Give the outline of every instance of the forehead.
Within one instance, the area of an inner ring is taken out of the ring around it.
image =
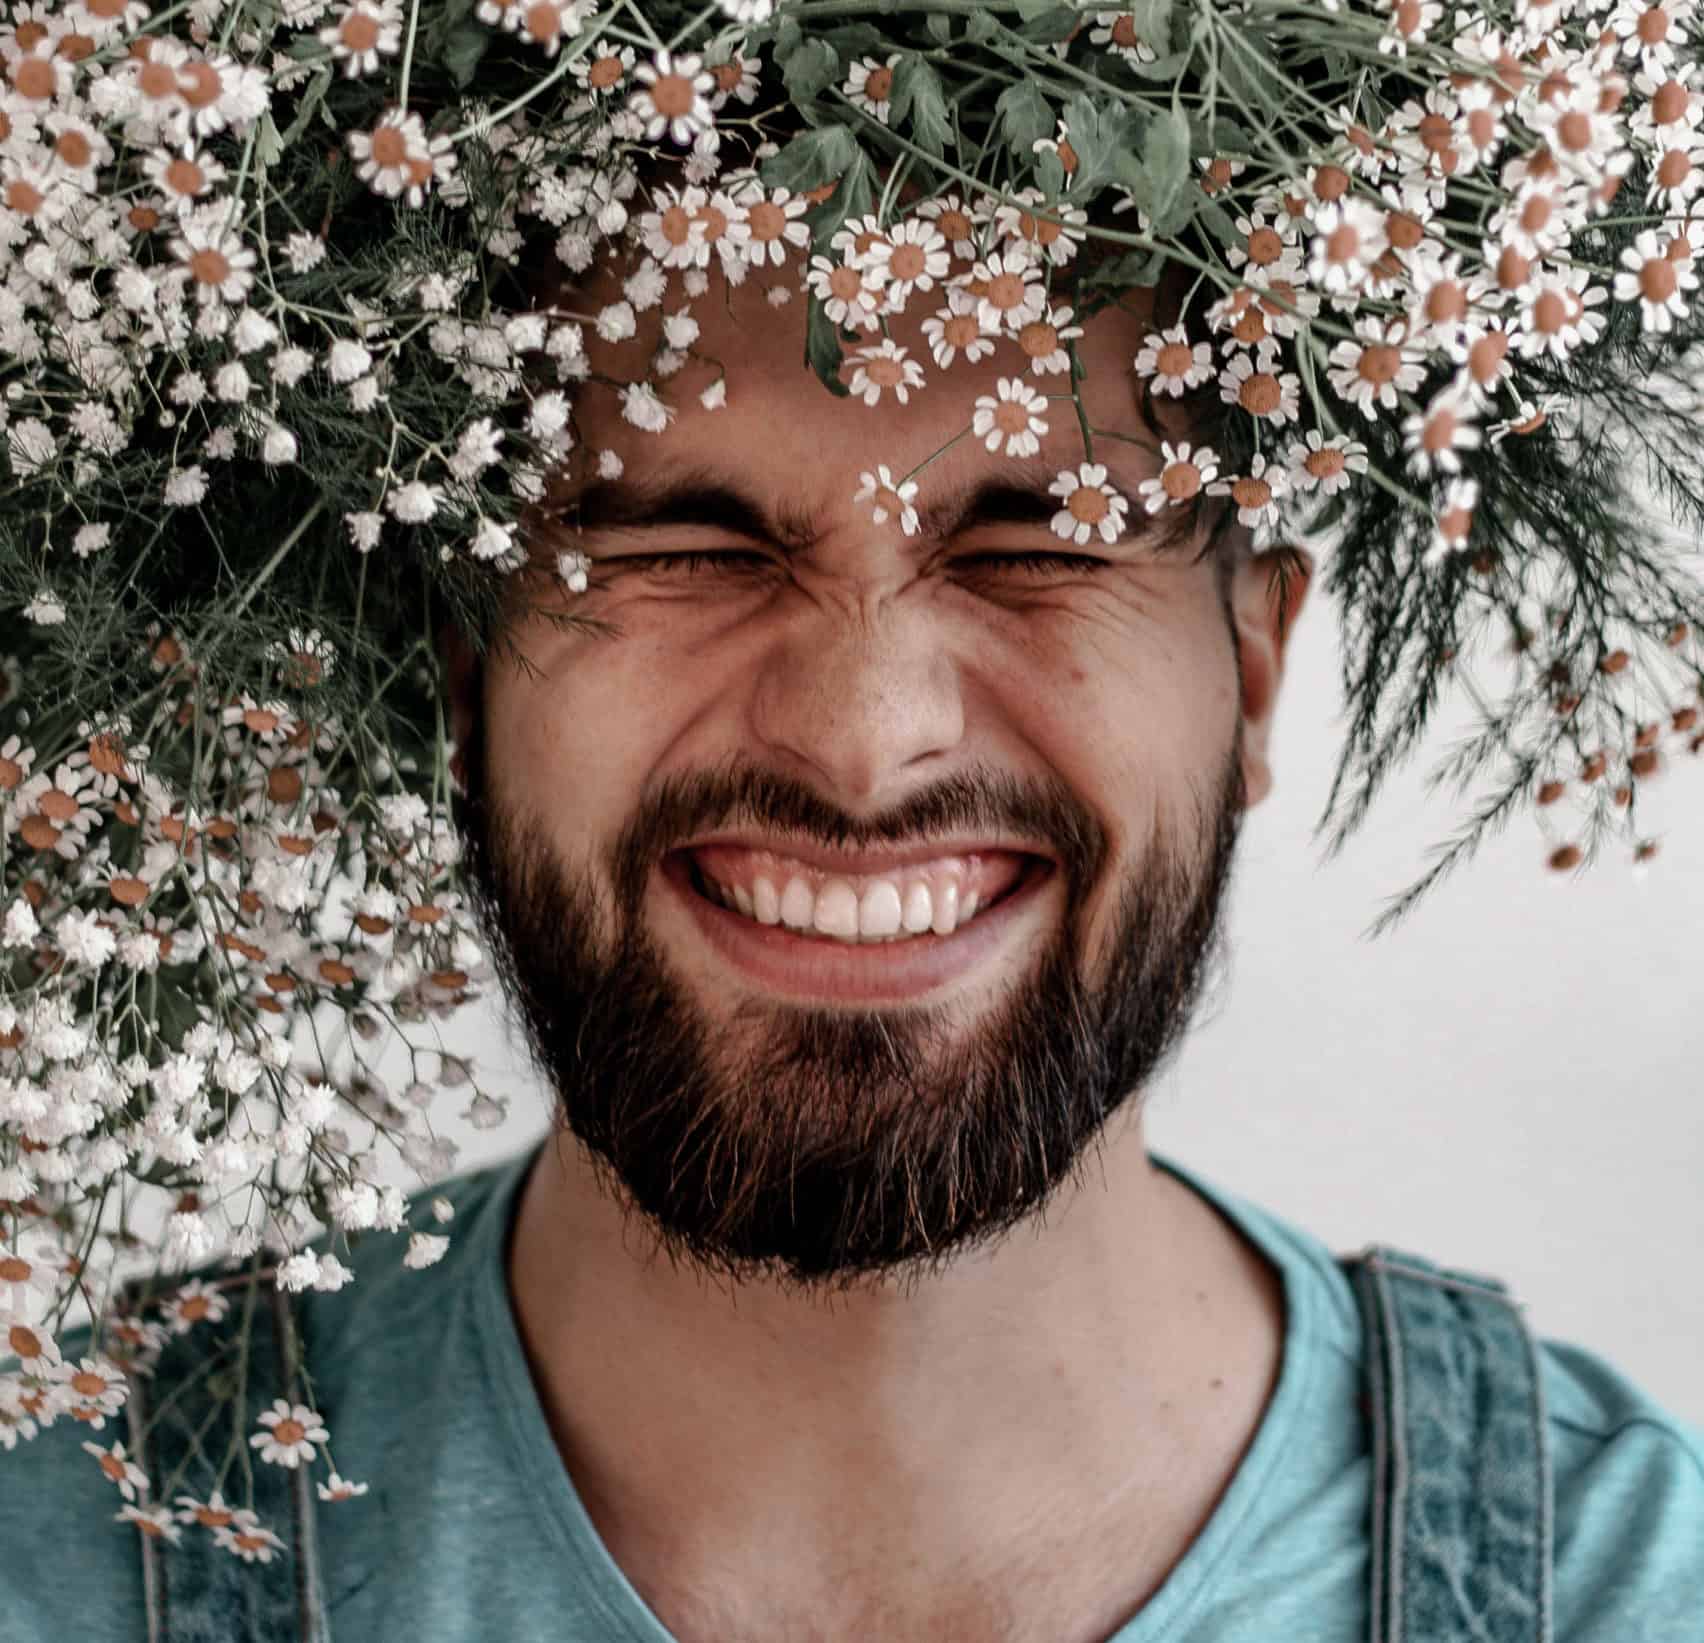
[[[885,334],[924,370],[924,386],[910,389],[904,405],[889,390],[871,407],[853,395],[835,396],[806,360],[807,301],[798,287],[802,265],[796,260],[781,268],[753,272],[737,287],[712,268],[705,293],[688,299],[676,274],[661,305],[637,316],[638,334],[613,344],[586,326],[586,349],[592,377],[573,389],[579,446],[564,483],[587,481],[597,451],[613,449],[628,470],[707,468],[741,476],[772,493],[823,506],[838,496],[848,503],[863,474],[885,464],[896,478],[942,452],[918,478],[922,488],[1015,464],[968,434],[979,396],[997,396],[1001,378],[1016,378],[1050,399],[1035,408],[1048,424],[1037,461],[1057,470],[1087,460],[1068,373],[1039,375],[1015,341],[1003,337],[986,358],[937,367],[923,322],[946,304],[942,289],[915,296]],[[1154,323],[1154,292],[1139,287],[1082,323],[1080,393],[1089,427],[1125,437],[1094,441],[1093,457],[1140,479],[1159,471],[1158,441],[1141,414],[1132,361]],[[674,415],[666,431],[652,435],[624,421],[619,387],[647,378],[665,315],[687,311],[700,328],[688,365],[655,385]],[[545,304],[587,319],[620,298],[625,267],[607,263],[570,290],[553,290]],[[720,378],[725,382],[726,405],[707,411],[698,397]],[[843,339],[842,382],[849,382],[861,346]],[[1071,296],[1061,291],[1053,307],[1070,306]],[[780,306],[770,298],[777,290],[792,293]],[[882,341],[880,331],[863,334],[870,345]]]

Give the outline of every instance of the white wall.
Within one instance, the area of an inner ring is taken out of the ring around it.
[[[1663,836],[1663,850],[1640,882],[1621,848],[1578,876],[1551,874],[1534,812],[1523,810],[1389,935],[1362,939],[1387,901],[1425,869],[1428,847],[1454,834],[1457,812],[1447,793],[1428,800],[1423,776],[1470,719],[1457,710],[1386,790],[1358,836],[1329,867],[1311,836],[1331,785],[1341,707],[1334,607],[1323,589],[1323,570],[1294,635],[1274,743],[1275,792],[1248,817],[1228,916],[1230,969],[1199,1015],[1197,1031],[1148,1099],[1149,1146],[1312,1231],[1340,1253],[1381,1241],[1507,1281],[1539,1335],[1573,1340],[1609,1358],[1679,1416],[1704,1424],[1704,1015],[1693,970],[1704,911],[1704,760],[1681,756],[1640,795],[1641,833]],[[490,1086],[515,1097],[510,1122],[485,1134],[443,1122],[465,1092],[447,1091],[433,1121],[463,1142],[468,1166],[511,1153],[542,1134],[548,1108],[517,1047],[505,1051],[492,1009],[445,1039],[479,1056]],[[411,1191],[418,1184],[400,1167],[391,1178]]]

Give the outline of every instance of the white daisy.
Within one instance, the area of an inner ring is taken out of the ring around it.
[[[920,527],[918,514],[913,504],[918,491],[918,484],[916,480],[896,481],[887,465],[879,465],[876,471],[860,473],[860,488],[853,496],[854,503],[873,501],[872,520],[880,526],[891,517],[898,517],[904,536],[916,535]]]
[[[1046,403],[1045,397],[1021,378],[1000,378],[995,395],[982,395],[975,402],[972,430],[989,451],[1015,457],[1027,457],[1039,452],[1041,436],[1047,435],[1049,424],[1041,413]]]
[[[1053,533],[1080,546],[1086,543],[1097,532],[1102,541],[1109,544],[1116,542],[1125,529],[1128,500],[1107,482],[1107,470],[1104,465],[1084,462],[1075,470],[1062,470],[1049,487],[1050,494],[1060,497],[1064,503],[1050,522]]]
[[[251,1446],[261,1450],[261,1460],[293,1469],[303,1461],[313,1461],[315,1444],[328,1441],[329,1433],[312,1410],[301,1404],[292,1405],[282,1398],[276,1398],[270,1410],[259,1415],[258,1421],[265,1430],[253,1434],[249,1440]]]

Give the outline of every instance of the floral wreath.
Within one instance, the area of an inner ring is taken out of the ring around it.
[[[428,1110],[456,1087],[476,1128],[506,1116],[465,1059],[413,1038],[479,997],[491,974],[461,881],[437,634],[445,621],[490,641],[552,474],[574,460],[614,475],[620,459],[580,445],[574,395],[595,373],[585,343],[655,333],[647,375],[616,386],[627,422],[657,432],[677,414],[669,380],[700,351],[691,305],[717,272],[807,305],[807,359],[827,388],[881,410],[963,358],[1012,360],[960,435],[1024,458],[1060,416],[1082,426],[1083,461],[1057,475],[1054,532],[1077,551],[1116,541],[1136,514],[1216,508],[1256,534],[1330,542],[1327,584],[1341,608],[1348,731],[1327,810],[1340,849],[1451,683],[1472,693],[1482,726],[1445,767],[1461,788],[1491,772],[1468,825],[1375,927],[1387,928],[1520,802],[1535,805],[1550,870],[1579,868],[1619,829],[1642,865],[1658,846],[1635,832],[1636,795],[1676,751],[1700,752],[1699,590],[1658,536],[1696,541],[1704,516],[1696,395],[1704,145],[1697,0],[1145,0],[1127,12],[1037,0],[728,0],[702,5],[609,0],[12,0],[0,32],[0,335],[4,348],[0,699],[0,1448],[74,1420],[138,1530],[166,1541],[208,1529],[238,1557],[270,1556],[273,1531],[218,1491],[161,1502],[106,1427],[168,1341],[224,1314],[222,1288],[183,1272],[217,1257],[292,1292],[340,1288],[352,1272],[312,1237],[404,1228],[404,1196],[375,1178],[383,1144],[428,1182],[456,1165]],[[1080,393],[1084,320],[1142,283],[1177,299],[1126,367],[1154,411],[1208,406],[1211,436],[1162,441],[1159,471],[1128,496],[1110,485]],[[263,1465],[323,1466],[322,1501],[351,1496],[310,1399],[249,1414],[247,1441]],[[528,270],[578,275],[615,251],[631,265],[618,300],[591,312],[534,303]],[[908,472],[867,472],[857,499],[914,533],[933,455]],[[1467,648],[1490,637],[1510,682],[1490,701],[1466,672]],[[406,1043],[412,1081],[392,1095],[368,1054],[394,1033]],[[597,567],[564,545],[547,573],[584,593]],[[410,1232],[404,1264],[430,1267],[449,1232]],[[927,356],[896,344],[889,321],[920,312]],[[59,1343],[86,1313],[99,1346],[67,1357]],[[144,1305],[114,1304],[138,1272],[155,1277]]]

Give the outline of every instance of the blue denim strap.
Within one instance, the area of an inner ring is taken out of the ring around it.
[[[184,1524],[177,1545],[141,1532],[148,1643],[326,1643],[329,1637],[318,1580],[311,1481],[306,1466],[289,1468],[262,1461],[247,1441],[276,1397],[299,1402],[300,1343],[290,1302],[266,1269],[257,1278],[248,1272],[202,1280],[231,1303],[224,1319],[200,1321],[165,1344],[151,1377],[130,1373],[130,1456],[150,1479],[149,1503],[175,1508],[176,1496],[187,1491],[204,1501],[216,1485],[217,1467],[234,1435],[249,1459],[258,1524],[276,1533],[285,1544],[268,1562],[248,1561],[217,1543],[212,1529],[193,1522]],[[245,1483],[240,1459],[228,1471],[222,1493],[228,1503],[243,1503]],[[234,1387],[245,1317],[249,1333],[244,1396],[239,1410]],[[200,1454],[191,1453],[198,1433]]]
[[[1374,1244],[1357,1257],[1339,1257],[1357,1292],[1367,1336],[1363,1410],[1371,1422],[1374,1466],[1371,1548],[1371,1643],[1552,1643],[1553,1489],[1537,1346],[1520,1307],[1500,1280],[1445,1268],[1418,1256]]]

